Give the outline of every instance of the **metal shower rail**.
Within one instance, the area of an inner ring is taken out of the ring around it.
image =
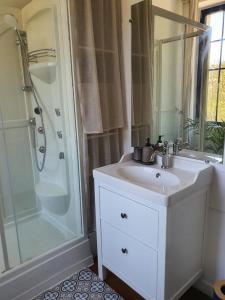
[[[28,56],[29,62],[38,62],[39,57],[40,58],[47,57],[56,57],[56,50],[53,48],[42,48],[44,49],[40,49],[34,50],[28,53]]]

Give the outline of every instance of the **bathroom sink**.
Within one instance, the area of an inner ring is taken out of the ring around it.
[[[142,198],[149,199],[149,201],[166,206],[172,205],[179,201],[204,188],[211,184],[212,172],[213,168],[211,164],[204,161],[201,161],[184,157],[173,157],[173,167],[165,170],[161,168],[161,164],[160,157],[157,158],[157,164],[148,166],[139,164],[131,160],[130,156],[124,157],[126,158],[118,163],[99,168],[94,170],[94,174],[95,180],[99,180],[105,183],[107,188],[108,185],[115,187],[115,190],[120,189],[133,197],[135,195]]]
[[[180,179],[175,175],[171,173],[164,171],[165,170],[160,170],[143,166],[124,166],[126,167],[119,168],[117,172],[119,176],[120,176],[127,180],[146,186],[156,186],[161,187],[178,186],[180,183]]]

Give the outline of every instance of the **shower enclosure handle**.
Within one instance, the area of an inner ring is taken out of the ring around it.
[[[33,117],[28,119],[30,120],[28,121],[30,126],[34,126],[35,128],[36,124],[36,119]]]

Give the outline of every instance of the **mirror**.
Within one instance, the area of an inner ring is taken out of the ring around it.
[[[152,9],[152,25],[154,29],[150,38],[147,35],[151,34],[147,27],[147,23],[144,2],[140,2],[132,6],[131,12],[132,20],[132,146],[143,146],[146,137],[150,137],[152,143],[156,143],[159,135],[172,144],[178,137],[182,142],[182,152],[185,153],[185,149],[216,154],[221,155],[223,151],[224,131],[222,123],[212,122],[209,117],[211,110],[208,98],[212,96],[213,90],[212,81],[216,79],[208,71],[211,31],[209,27],[203,24],[195,22],[183,17],[154,6]],[[146,40],[152,40],[154,45],[153,49],[149,49]],[[152,55],[152,66],[149,65],[149,55]],[[153,80],[151,81],[151,73],[152,72]]]

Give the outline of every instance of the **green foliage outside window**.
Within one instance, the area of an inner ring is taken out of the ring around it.
[[[206,122],[205,127],[205,140],[204,151],[223,155],[224,140],[225,134],[225,121],[222,120],[221,122],[209,122],[211,121]],[[197,119],[193,120],[189,118],[188,118],[185,123],[185,124],[184,128],[192,131],[193,134],[195,134],[199,135],[199,120]]]

